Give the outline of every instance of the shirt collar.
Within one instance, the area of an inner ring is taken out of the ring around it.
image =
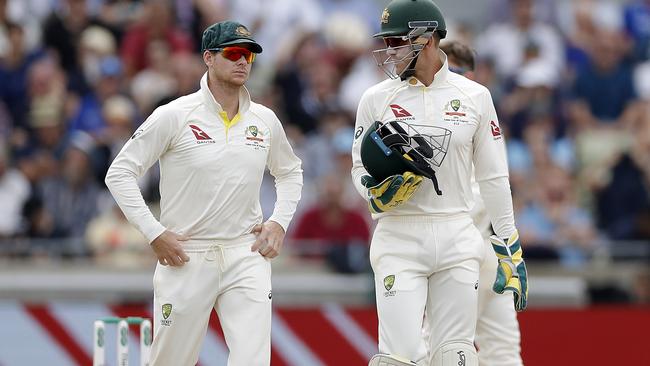
[[[206,104],[213,111],[218,114],[223,110],[222,106],[216,101],[208,86],[207,77],[208,73],[206,72],[202,77],[200,81],[200,89]],[[242,115],[250,108],[251,100],[250,94],[245,86],[242,86],[239,91],[239,114]]]
[[[435,88],[441,86],[447,79],[449,72],[447,56],[442,50],[439,50],[440,57],[443,61],[443,66],[435,73],[433,81],[427,88]],[[409,86],[424,86],[424,84],[415,77],[412,76],[405,80]]]

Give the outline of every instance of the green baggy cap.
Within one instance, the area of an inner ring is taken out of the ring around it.
[[[213,50],[227,46],[237,44],[249,44],[253,53],[262,53],[262,47],[251,38],[251,32],[243,25],[234,21],[222,21],[209,26],[203,33],[202,38],[202,52],[206,50]]]

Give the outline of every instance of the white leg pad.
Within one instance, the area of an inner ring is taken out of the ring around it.
[[[473,344],[465,342],[448,342],[437,349],[433,357],[433,362],[431,366],[478,366],[478,358],[476,350]]]
[[[386,354],[376,354],[370,359],[368,366],[418,366],[415,362],[407,360],[398,356]]]

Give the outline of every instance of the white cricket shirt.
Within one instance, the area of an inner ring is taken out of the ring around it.
[[[106,176],[106,184],[126,216],[151,242],[165,230],[184,234],[195,240],[226,240],[238,238],[250,232],[254,225],[261,223],[263,218],[259,200],[262,179],[266,166],[275,178],[277,194],[275,209],[269,219],[279,223],[286,231],[301,195],[302,179],[301,161],[292,151],[280,121],[270,109],[251,101],[248,91],[242,86],[239,97],[239,113],[230,121],[220,105],[215,100],[207,86],[207,73],[201,78],[200,91],[184,96],[156,109],[127,142],[113,162]],[[144,201],[135,180],[159,159],[160,163],[161,222],[157,222]]]
[[[351,173],[356,188],[363,197],[367,197],[367,190],[361,183],[361,177],[368,174],[362,163],[360,153],[361,143],[368,127],[375,121],[400,121],[409,124],[425,135],[436,135],[436,145],[440,147],[436,159],[440,166],[433,166],[442,195],[438,196],[434,190],[432,181],[426,178],[409,201],[387,212],[372,215],[374,219],[390,215],[451,215],[461,213],[469,213],[474,204],[471,184],[473,164],[477,182],[507,182],[508,172],[505,145],[491,96],[487,88],[458,74],[449,71],[446,56],[441,50],[444,66],[437,72],[431,85],[426,86],[412,76],[405,80],[387,79],[368,89],[363,95],[358,108],[355,129],[355,139],[352,150],[353,166]],[[495,216],[508,218],[508,231],[515,230],[509,185],[498,192],[505,192],[503,212],[495,212]],[[502,207],[495,210],[502,211]]]

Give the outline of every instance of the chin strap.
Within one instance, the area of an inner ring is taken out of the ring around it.
[[[409,65],[400,75],[400,79],[403,81],[412,76],[415,74],[415,66],[417,62],[419,56],[419,52],[418,51],[418,55],[413,58],[409,64]]]

